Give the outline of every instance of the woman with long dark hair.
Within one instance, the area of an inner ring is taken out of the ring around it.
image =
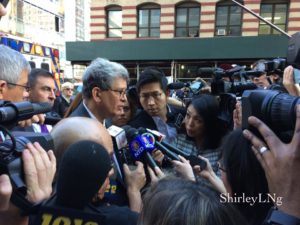
[[[183,132],[179,134],[177,139],[175,143],[176,147],[189,154],[195,155],[196,156],[200,155],[206,158],[208,158],[213,168],[217,165],[216,164],[220,157],[220,152],[218,149],[221,143],[223,137],[225,133],[225,130],[222,125],[218,117],[219,113],[219,103],[215,96],[213,96],[206,94],[201,94],[201,95],[194,97],[191,102],[187,104],[187,110],[186,115],[183,122]]]

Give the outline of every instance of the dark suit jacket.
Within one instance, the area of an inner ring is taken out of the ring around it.
[[[64,97],[61,96],[63,95],[59,96],[55,99],[54,103],[53,110],[56,112],[63,118],[65,113],[66,113],[67,110],[70,105],[71,104],[67,102]]]
[[[152,118],[146,111],[142,110],[139,114],[134,117],[128,124],[133,127],[136,128],[142,127],[154,130],[158,130],[158,129],[153,119]],[[177,128],[181,125],[181,121],[177,121],[179,120],[179,116],[183,119],[186,113],[184,109],[180,109],[172,106],[169,106],[167,116],[167,124],[171,126],[176,126]]]
[[[107,202],[112,203],[118,205],[127,205],[128,203],[127,194],[126,196],[126,191],[122,185],[120,181],[111,178],[110,180],[110,184],[112,188],[114,185],[117,186],[117,190],[116,193],[112,194],[112,190],[110,190],[110,193],[106,193],[105,196],[104,201],[109,201]],[[71,113],[69,117],[84,117],[91,118],[90,115],[86,109],[83,104],[83,102],[81,102],[79,106]],[[118,173],[118,177],[119,179],[119,175]]]
[[[78,106],[69,116],[70,117],[86,117],[90,118],[90,116],[88,112],[84,106],[82,101]]]

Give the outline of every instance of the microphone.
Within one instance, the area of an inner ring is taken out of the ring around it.
[[[55,205],[62,207],[77,209],[82,209],[90,203],[92,199],[96,194],[107,178],[108,174],[112,167],[110,157],[103,146],[95,142],[86,140],[84,141],[80,141],[70,146],[65,152],[61,161],[57,179]]]
[[[121,157],[122,152],[120,151],[127,146],[127,141],[125,131],[123,128],[118,127],[114,125],[112,125],[107,129],[112,138],[112,139],[114,150],[113,161],[114,159],[116,169],[117,171],[117,175],[119,175],[121,179],[119,180],[122,181],[122,185],[124,185],[123,180],[124,176],[123,175],[123,167],[119,165],[121,164],[119,162],[123,163],[120,157]]]
[[[150,142],[148,138],[139,134],[138,130],[129,126],[126,126],[125,129],[127,139],[129,142],[129,149],[131,153],[131,154],[135,160],[141,160],[145,162],[154,170],[154,168],[158,166],[157,165],[151,155],[151,153],[155,148],[155,146]]]
[[[199,165],[201,169],[201,170],[205,169],[207,165],[205,161],[201,159],[196,156],[192,155],[190,155],[187,153],[164,141],[162,140],[164,135],[160,134],[160,132],[151,130],[150,129],[140,128],[139,127],[139,131],[144,134],[149,136],[150,137],[152,136],[153,138],[149,140],[155,139],[154,140],[155,144],[157,145],[159,149],[163,151],[163,153],[164,153],[172,159],[181,161],[180,160],[178,156],[179,155],[183,156],[185,158],[190,161],[191,166]],[[158,141],[161,140],[160,142]],[[171,152],[172,154],[169,153]]]
[[[44,124],[52,125],[53,126],[57,124],[57,123],[61,121],[62,118],[55,117],[47,115],[46,115],[45,119]]]
[[[23,101],[25,102],[19,102],[15,103],[9,102],[4,103],[4,105],[0,107],[0,123],[9,123],[16,122],[28,119],[37,114],[40,114],[45,113],[51,111],[52,107],[49,103],[32,103],[28,101]]]
[[[163,145],[160,142],[156,141],[155,137],[144,128],[140,128],[138,129],[142,137],[145,137],[160,150],[166,155],[172,159],[173,160],[180,160],[178,156]]]

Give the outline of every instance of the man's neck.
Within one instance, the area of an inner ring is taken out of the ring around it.
[[[167,122],[168,117],[167,119],[168,110],[168,106],[166,106],[162,112],[162,113],[163,114],[159,115],[161,119],[165,122]]]
[[[99,122],[103,124],[105,118],[104,115],[101,115],[100,110],[99,111],[97,106],[92,100],[88,99],[84,99],[84,103],[86,106],[90,111],[96,118]]]

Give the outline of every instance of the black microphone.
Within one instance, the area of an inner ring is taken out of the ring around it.
[[[164,141],[162,141],[162,136],[164,135],[160,135],[160,133],[156,131],[155,132],[149,129],[142,128],[138,128],[141,133],[147,134],[147,133],[153,136],[155,140],[155,143],[158,147],[161,150],[168,156],[172,159],[181,161],[180,160],[178,157],[178,155],[180,155],[190,161],[191,166],[199,165],[201,169],[202,170],[206,168],[207,164],[204,160],[201,159],[196,156],[192,155],[190,155],[187,153]],[[157,140],[161,140],[160,142]],[[172,154],[169,153],[171,152]]]
[[[140,135],[138,130],[132,127],[128,126],[124,126],[124,131],[125,129],[127,139],[129,143],[129,147],[131,154],[135,160],[141,160],[148,164],[153,170],[157,165],[151,155],[151,153],[155,148],[155,146],[145,137],[141,135]]]
[[[46,115],[45,119],[44,124],[52,125],[53,126],[55,125],[62,120],[62,118],[50,116],[48,115]]]
[[[61,207],[64,207],[76,209],[82,209],[90,203],[108,176],[108,174],[111,169],[111,159],[104,147],[96,142],[85,140],[87,141],[80,141],[70,146],[65,152],[60,163],[60,166],[57,179],[55,204]]]
[[[15,103],[9,102],[4,103],[4,105],[0,107],[0,123],[7,123],[16,122],[28,119],[37,114],[40,114],[45,113],[51,111],[52,107],[49,103],[32,103],[28,101],[23,101],[25,102],[19,102]]]

